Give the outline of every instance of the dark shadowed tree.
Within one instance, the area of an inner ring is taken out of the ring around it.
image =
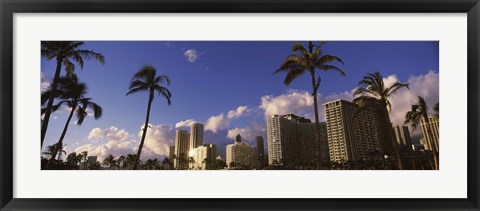
[[[368,73],[362,80],[358,82],[360,87],[355,90],[353,96],[359,96],[369,98],[373,98],[379,100],[384,110],[386,118],[386,122],[384,123],[386,127],[387,138],[389,142],[393,143],[394,150],[396,155],[399,169],[404,170],[403,162],[400,150],[398,144],[394,138],[392,132],[392,127],[389,115],[389,111],[392,111],[392,106],[389,100],[389,98],[396,94],[400,89],[409,87],[408,83],[395,82],[395,83],[388,87],[384,83],[382,75],[378,72],[373,73]]]
[[[57,96],[60,100],[56,105],[52,106],[52,110],[54,111],[58,109],[63,105],[67,105],[70,112],[61,135],[57,143],[58,146],[63,146],[63,140],[66,134],[72,118],[75,112],[77,119],[76,125],[81,125],[87,116],[87,109],[92,109],[94,118],[97,119],[101,117],[102,113],[102,108],[98,105],[90,100],[92,99],[86,97],[87,91],[87,84],[80,82],[75,74],[72,75],[65,77],[61,77],[58,81],[58,89],[56,93]],[[48,95],[52,95],[53,91],[50,89],[42,94],[42,104],[44,104],[46,100]],[[45,112],[50,109],[44,108],[41,112]],[[57,154],[58,150],[57,149],[54,153],[55,156]],[[50,162],[54,160],[54,155],[50,160]],[[48,169],[48,163],[47,166]]]
[[[405,120],[404,124],[410,124],[414,130],[420,123],[421,125],[421,119],[423,119],[425,123],[427,131],[427,135],[430,137],[427,140],[429,145],[431,146],[434,158],[435,165],[435,169],[439,170],[439,161],[437,147],[435,141],[433,141],[433,134],[428,116],[428,106],[427,106],[425,101],[422,97],[418,96],[418,100],[416,105],[412,105],[412,109],[406,113]]]
[[[109,167],[110,170],[114,167],[118,166],[117,165],[117,160],[115,160],[114,156],[111,154],[110,154],[106,157],[105,158],[102,163],[104,166]]]
[[[287,74],[284,80],[284,84],[288,86],[295,80],[306,73],[310,76],[312,89],[312,94],[314,101],[314,107],[315,119],[317,134],[316,148],[317,164],[317,169],[320,169],[323,162],[321,154],[325,151],[326,143],[320,143],[320,132],[319,117],[317,96],[317,92],[322,79],[319,71],[334,71],[340,73],[343,77],[346,74],[339,68],[331,64],[333,62],[338,62],[342,64],[344,63],[339,57],[330,55],[325,55],[322,50],[322,46],[323,42],[321,42],[317,45],[313,44],[310,40],[307,47],[303,46],[301,43],[297,43],[292,46],[292,54],[285,59],[279,69],[278,69],[273,73],[286,72]]]
[[[149,118],[151,109],[151,105],[155,96],[155,92],[159,96],[165,97],[169,106],[171,104],[171,100],[172,94],[167,88],[162,86],[163,83],[170,84],[170,80],[168,76],[164,75],[157,75],[157,70],[152,66],[147,65],[143,67],[137,72],[135,74],[131,80],[129,90],[126,95],[134,94],[140,92],[148,92],[149,96],[148,101],[146,119],[144,125],[143,131],[135,162],[133,165],[133,170],[137,169],[138,161],[140,158],[146,135],[149,124]]]
[[[41,147],[43,144],[48,126],[54,100],[56,93],[61,70],[63,65],[69,77],[74,74],[75,68],[74,62],[80,65],[82,69],[84,65],[84,59],[95,59],[103,64],[105,61],[104,57],[100,54],[90,50],[81,49],[85,42],[77,41],[41,41],[41,55],[49,60],[55,59],[56,63],[56,68],[54,77],[50,87],[52,93],[49,97],[44,116],[42,123],[41,132]]]

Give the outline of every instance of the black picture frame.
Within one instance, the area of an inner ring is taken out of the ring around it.
[[[14,0],[0,0],[1,17],[0,62],[1,66],[0,77],[0,118],[1,122],[0,133],[1,137],[0,146],[0,204],[1,210],[63,210],[71,209],[80,210],[117,210],[121,209],[136,210],[287,210],[301,210],[305,209],[318,210],[350,210],[359,209],[370,210],[374,209],[387,210],[479,210],[479,147],[478,140],[479,136],[478,121],[479,80],[479,20],[480,6],[478,0],[364,0],[250,0],[143,0],[139,1],[131,0]],[[309,13],[460,13],[468,14],[468,117],[468,197],[464,199],[247,199],[89,199],[21,199],[13,198],[13,139],[13,112],[15,108],[13,104],[13,14],[18,13],[119,13],[117,12],[154,13],[251,13],[278,13],[282,12]]]

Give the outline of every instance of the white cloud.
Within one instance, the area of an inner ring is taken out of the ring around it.
[[[314,102],[313,97],[308,91],[291,89],[284,94],[276,96],[271,95],[261,96],[261,102],[259,108],[261,108],[264,112],[265,117],[269,118],[268,117],[275,114],[279,115],[290,114],[290,113],[307,118],[314,121]],[[335,100],[340,99],[351,101],[352,99],[353,90],[351,91],[346,91],[338,93],[332,93],[328,95],[324,95],[320,94],[317,95],[318,102],[319,116],[319,121],[325,121],[324,112],[324,108],[322,104]]]
[[[117,127],[111,126],[112,127],[103,130],[99,128],[95,128],[91,130],[87,138],[90,139],[107,139],[112,140],[110,139],[117,140],[124,140],[128,137],[128,133],[127,131],[123,129],[119,130]]]
[[[198,121],[196,121],[193,119],[186,119],[188,120],[181,121],[175,124],[175,128],[186,127],[191,127],[191,125],[192,125],[197,122]]]
[[[209,130],[215,133],[220,130],[225,130],[229,124],[229,123],[228,119],[224,118],[224,114],[223,113],[219,114],[220,115],[210,117],[206,122],[205,126],[205,130]]]
[[[240,106],[235,109],[228,112],[227,111],[227,115],[224,115],[224,113],[214,116],[212,116],[206,121],[205,126],[205,130],[209,130],[213,132],[213,133],[217,133],[217,131],[226,130],[230,124],[233,119],[236,119],[241,117],[247,114],[249,110],[247,106]]]
[[[266,128],[264,124],[261,124],[257,122],[253,122],[251,126],[249,126],[242,128],[236,128],[228,130],[226,138],[235,139],[238,133],[239,134],[240,134],[242,138],[242,141],[245,141],[253,143],[254,142],[256,137],[259,136],[264,136],[265,139],[266,132]]]
[[[248,107],[246,106],[239,106],[236,110],[232,110],[227,113],[227,118],[231,119],[235,118],[239,118],[240,117],[246,112]]]
[[[46,75],[46,73],[42,72],[41,73],[41,91],[43,91],[47,90],[50,86],[51,81],[50,80]]]
[[[194,49],[189,49],[184,52],[184,55],[189,62],[192,63],[193,63],[198,59],[199,55],[198,51]]]
[[[98,157],[97,161],[102,161],[107,155],[112,154],[117,158],[122,155],[132,154],[136,154],[139,146],[139,141],[142,135],[143,127],[142,125],[137,134],[139,139],[128,139],[128,132],[125,130],[112,126],[112,127],[105,129],[96,128],[92,129],[87,138],[90,140],[100,140],[99,144],[95,145],[90,143],[77,147],[74,151],[78,153],[87,150],[89,155],[96,156]],[[160,156],[168,156],[169,152],[169,146],[174,144],[175,131],[173,126],[169,125],[154,125],[150,124],[146,136],[141,156],[142,161],[152,158],[157,158]]]
[[[148,157],[157,156],[168,156],[169,152],[169,146],[174,144],[175,133],[175,129],[173,126],[164,124],[156,125],[149,124],[149,128],[148,128],[144,144],[144,148],[142,150],[142,160],[148,159]],[[138,133],[138,137],[140,141],[143,131],[143,124]],[[148,150],[144,155],[143,150]],[[151,156],[148,155],[149,151]]]
[[[288,90],[285,94],[277,96],[270,95],[262,96],[261,98],[261,102],[259,107],[263,110],[266,117],[276,114],[280,115],[292,113],[297,115],[309,117],[313,117],[313,98],[309,92],[301,90]]]
[[[418,76],[412,76],[408,79],[407,83],[409,83],[409,89],[402,89],[395,95],[391,97],[390,101],[392,105],[392,110],[390,113],[390,117],[393,124],[403,124],[405,119],[405,114],[411,109],[411,105],[416,104],[419,96],[424,98],[431,112],[433,107],[439,100],[439,74],[433,71],[429,71],[427,74]],[[413,135],[418,135],[422,131],[416,130]],[[390,76],[383,80],[386,81],[391,77]],[[392,84],[395,82],[393,80]],[[398,79],[394,78],[398,81]]]

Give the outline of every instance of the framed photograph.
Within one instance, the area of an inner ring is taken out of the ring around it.
[[[108,210],[126,209],[137,210],[230,210],[290,210],[421,209],[478,210],[478,166],[479,12],[478,0],[457,1],[447,0],[398,2],[392,1],[247,1],[107,1],[73,2],[41,1],[1,1],[1,81],[0,210],[51,210],[55,209]]]

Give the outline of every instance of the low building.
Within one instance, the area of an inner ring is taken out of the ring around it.
[[[191,154],[191,158],[192,156],[194,162],[190,165],[190,169],[199,170],[209,170],[214,169],[215,163],[217,156],[216,144],[204,144],[200,146],[195,147],[197,148],[192,149],[193,153]]]
[[[245,142],[241,142],[241,136],[237,134],[236,141],[232,144],[226,145],[226,163],[229,169],[253,169],[258,167],[258,156],[256,148],[251,146]]]

